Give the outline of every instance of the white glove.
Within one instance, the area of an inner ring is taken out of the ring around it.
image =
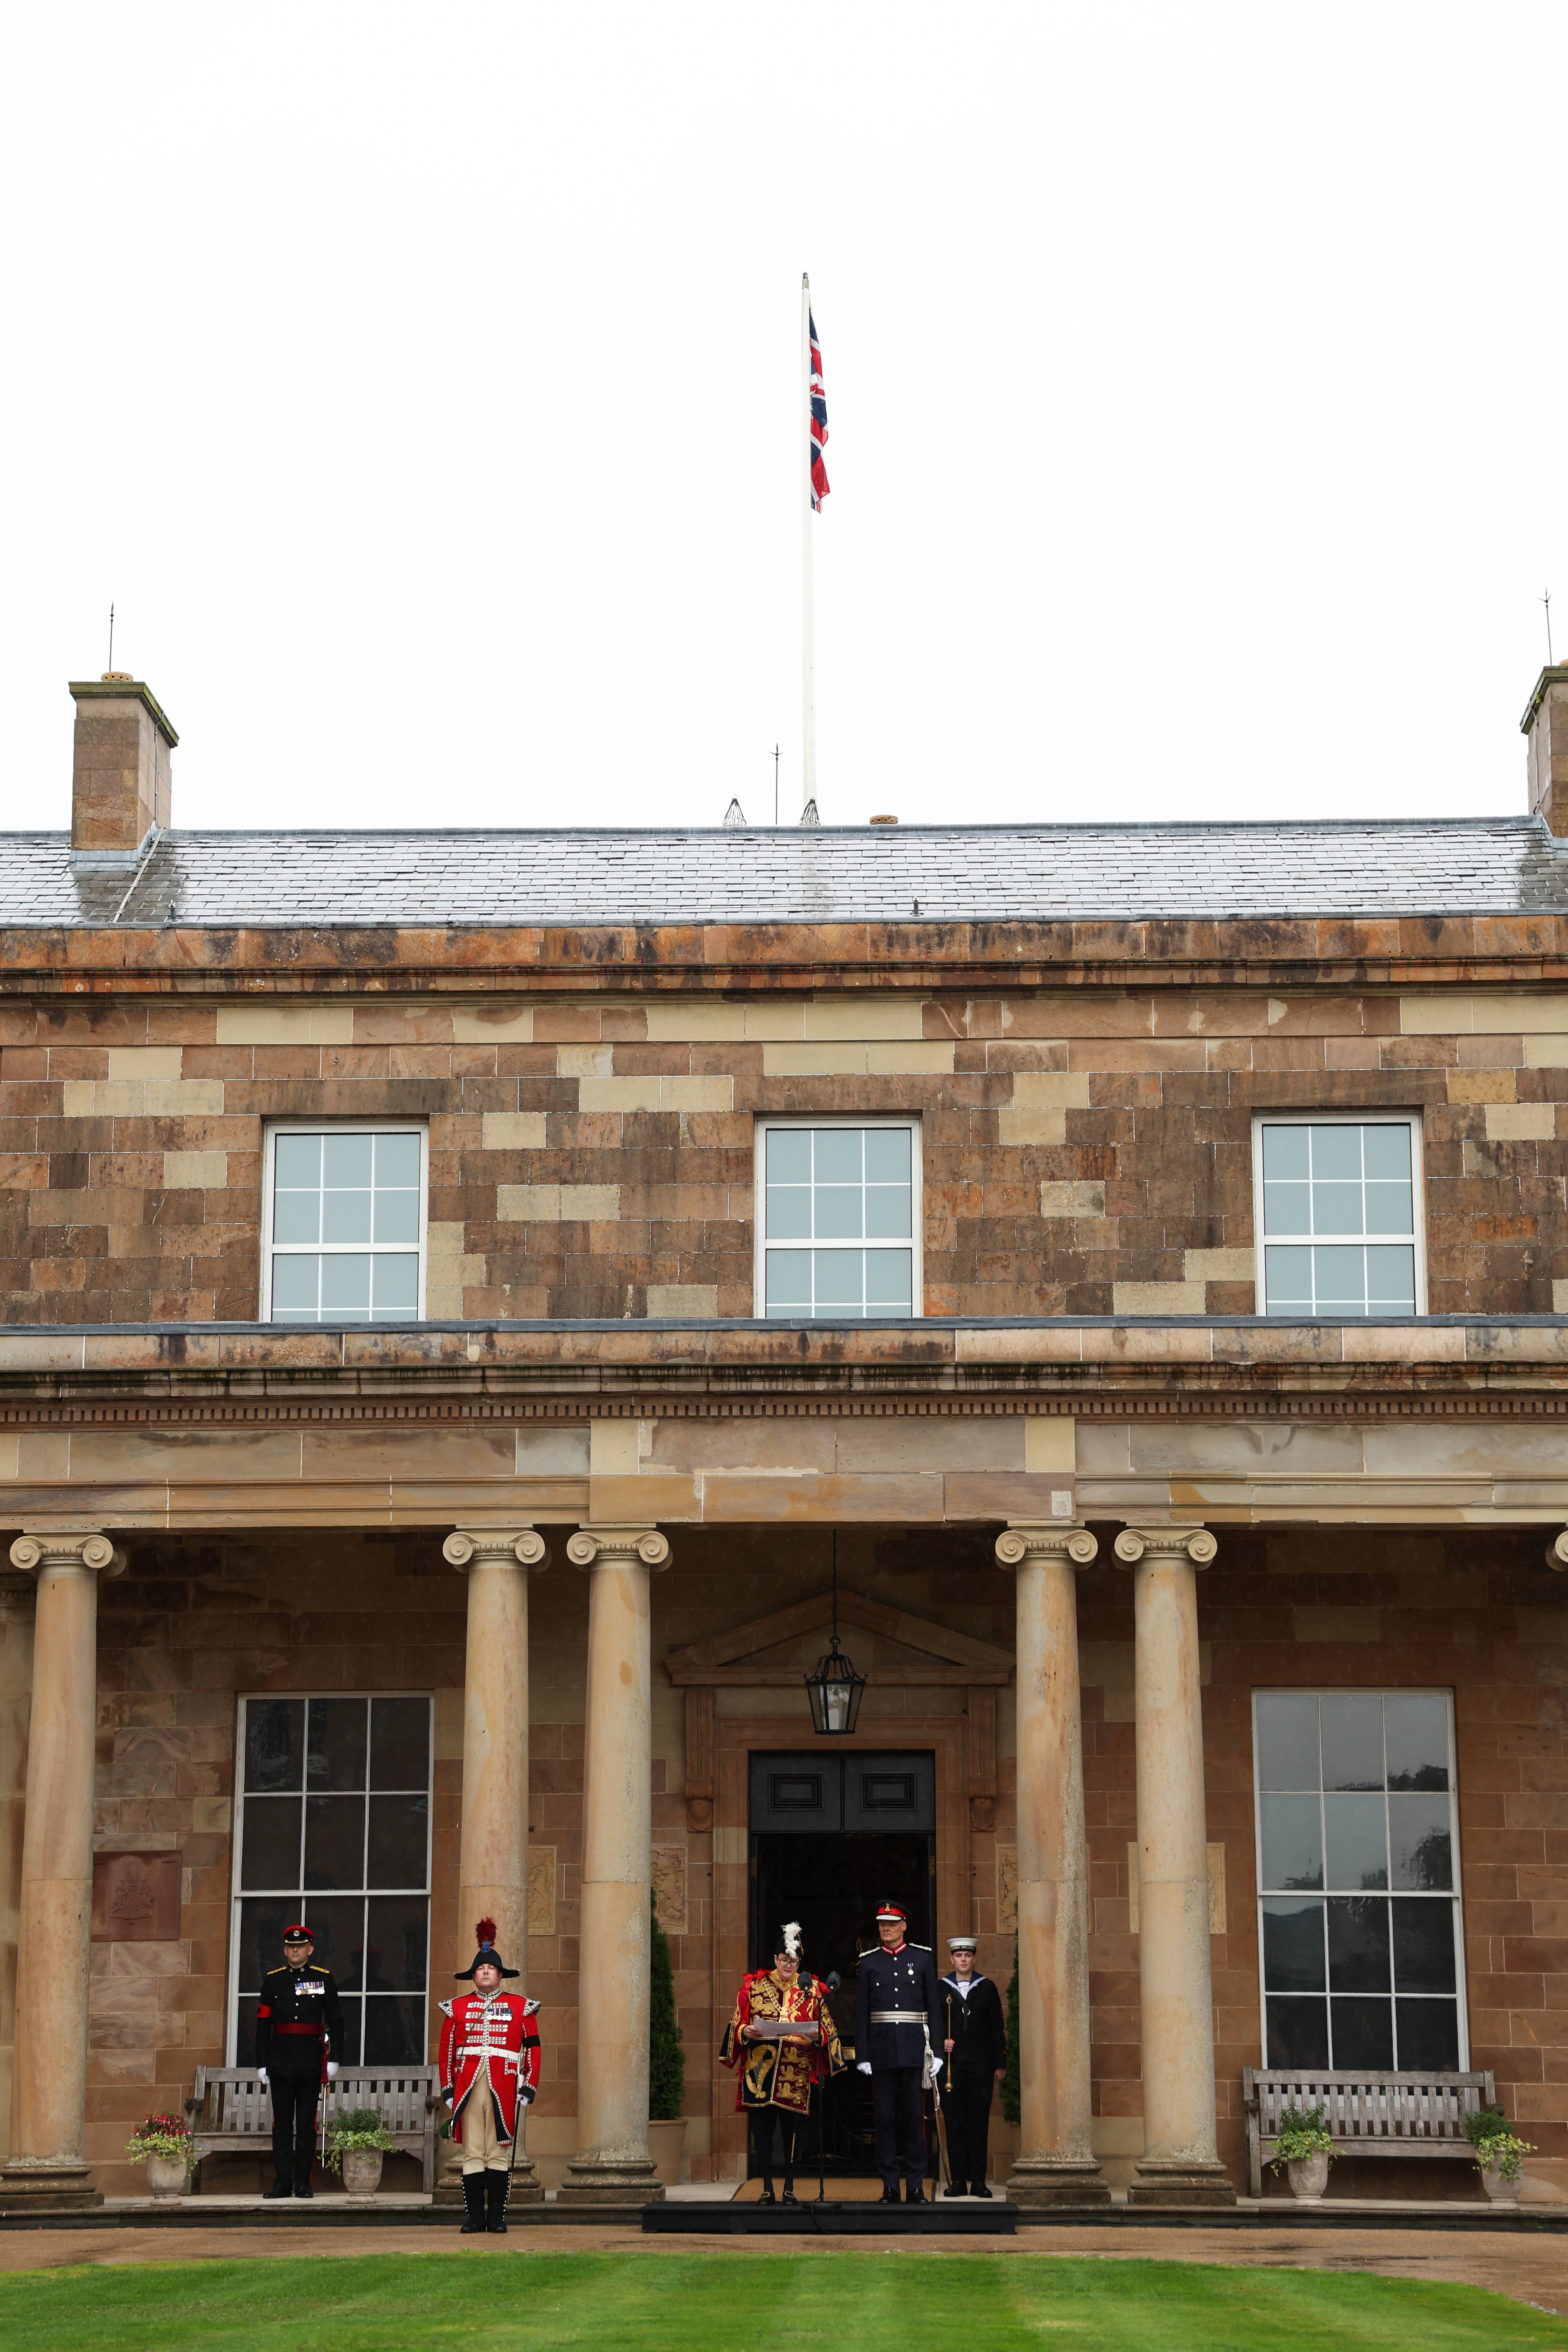
[[[268,2078],[267,2070],[263,2067],[258,2069],[258,2079],[260,2085],[263,2089],[268,2087]]]
[[[339,2063],[329,2059],[327,2065],[327,2076],[329,2081],[335,2081],[339,2073]]]
[[[931,2061],[931,2070],[933,2083],[941,2072],[944,2063],[943,2059],[933,2056]]]
[[[858,2070],[868,2076],[873,2072],[869,2062],[862,2061],[857,2061]]]

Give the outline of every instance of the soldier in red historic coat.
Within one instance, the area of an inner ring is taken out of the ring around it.
[[[504,1965],[495,1947],[496,1923],[485,1917],[477,1926],[478,1950],[469,1969],[457,1974],[475,1986],[472,1993],[439,2003],[443,2021],[439,2056],[441,2095],[451,2106],[454,2126],[462,2144],[463,2233],[506,2233],[504,2216],[519,2121],[519,2102],[531,2104],[539,2084],[541,2059],[537,2001],[502,1990],[502,1979],[516,1979],[520,1972]]]

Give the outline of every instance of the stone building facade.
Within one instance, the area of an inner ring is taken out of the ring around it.
[[[1568,851],[1558,845],[1567,670],[1545,672],[1527,712],[1532,814],[1463,824],[269,837],[170,829],[170,723],[134,680],[79,685],[73,835],[0,835],[0,1508],[12,1564],[0,1601],[0,2122],[11,2120],[1,2201],[128,2190],[127,2126],[245,2052],[257,1955],[288,1903],[322,1920],[368,2063],[432,2050],[435,2000],[491,1910],[542,2003],[546,2061],[529,2155],[563,2194],[622,2202],[648,2193],[644,2031],[650,1887],[672,1944],[687,2058],[688,2174],[738,2179],[746,2155],[716,2047],[769,1894],[805,1855],[826,1888],[863,1852],[906,1872],[929,1933],[977,1933],[983,1967],[1020,1979],[1024,2122],[997,2138],[1021,2196],[1215,2200],[1244,2188],[1241,2069],[1265,2056],[1491,2069],[1543,2198],[1568,2195],[1568,1652],[1557,1541],[1568,1524]],[[802,1682],[824,1650],[837,1622],[868,1686],[852,1738],[815,1738]],[[1430,2166],[1352,2168],[1366,2193],[1431,2192]],[[810,1783],[841,1811],[787,1822],[784,1787]]]

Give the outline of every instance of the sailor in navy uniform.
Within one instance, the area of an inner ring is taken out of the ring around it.
[[[906,2202],[924,2202],[923,2181],[928,2163],[923,2093],[942,2070],[943,2026],[935,1964],[929,1948],[906,1942],[907,1916],[901,1905],[889,1899],[876,1912],[880,1948],[862,1955],[858,1969],[855,2040],[857,2065],[873,2078],[877,2168],[883,2183],[882,2202],[898,2203],[900,2173],[903,2174]]]
[[[267,2198],[310,2198],[317,2106],[323,2084],[339,2071],[335,2055],[344,2045],[344,2025],[338,1990],[331,1973],[310,1963],[314,1932],[298,1922],[283,1930],[285,1965],[269,1972],[263,1980],[256,2026],[256,2057],[260,2082],[271,2091],[275,2184],[265,2193]]]
[[[994,2091],[1006,2067],[1006,2033],[1000,1996],[995,1983],[975,1967],[976,1937],[962,1936],[948,1938],[952,1967],[940,1986],[945,2012],[943,2047],[950,2063],[942,2105],[952,2179],[946,2195],[989,2199],[992,2193],[986,2181],[989,2119]]]

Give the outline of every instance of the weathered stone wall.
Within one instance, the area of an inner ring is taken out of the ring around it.
[[[1429,1304],[1433,1312],[1547,1312],[1567,1297],[1568,993],[1076,990],[987,998],[905,992],[740,1003],[689,999],[393,1003],[26,999],[0,1003],[0,1318],[15,1323],[254,1318],[258,1307],[263,1122],[276,1117],[428,1118],[431,1148],[427,1304],[431,1318],[752,1314],[753,1129],[757,1114],[918,1113],[923,1121],[925,1307],[932,1314],[1250,1313],[1254,1303],[1250,1116],[1255,1109],[1384,1108],[1423,1113]]]

